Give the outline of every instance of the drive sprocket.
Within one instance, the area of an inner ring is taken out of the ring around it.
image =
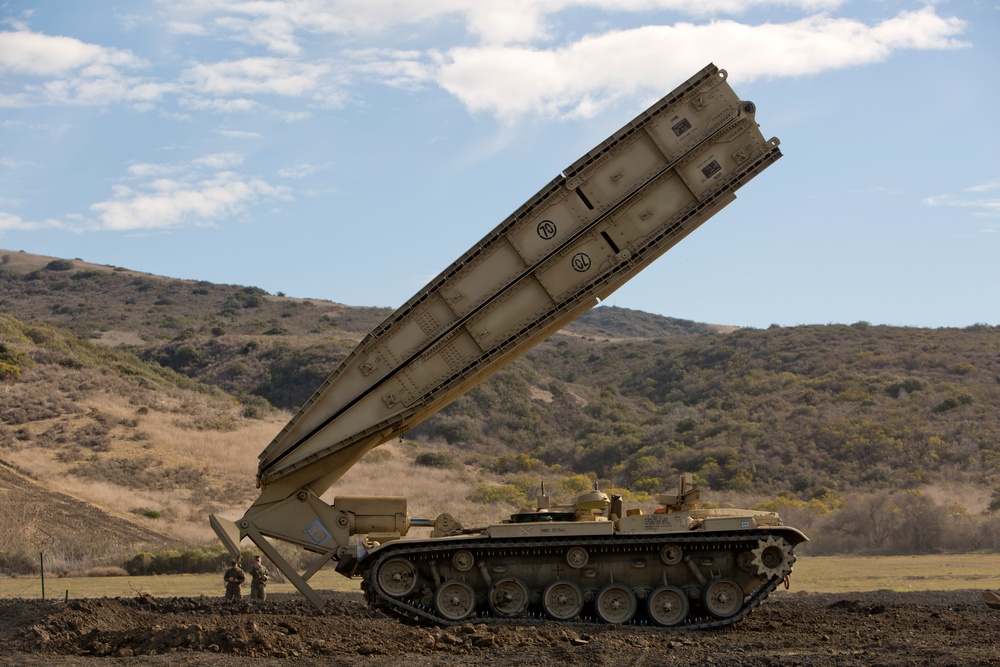
[[[767,580],[776,577],[782,580],[791,573],[793,564],[795,559],[792,553],[792,547],[787,540],[779,536],[771,535],[758,541],[758,546],[751,551],[751,559],[750,563],[757,575]]]

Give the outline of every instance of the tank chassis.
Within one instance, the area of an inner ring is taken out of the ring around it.
[[[792,573],[794,546],[807,539],[796,529],[782,526],[776,512],[735,509],[698,509],[699,490],[693,488],[691,474],[683,474],[676,495],[656,495],[659,508],[648,516],[638,509],[624,510],[621,497],[595,491],[580,496],[572,506],[549,506],[548,497],[540,496],[536,510],[523,509],[502,523],[467,531],[450,517],[439,517],[432,540],[403,540],[373,547],[356,566],[364,578],[363,588],[371,605],[410,619],[420,619],[446,625],[491,618],[545,617],[562,622],[578,618],[615,624],[643,622],[666,627],[707,628],[730,624],[744,617]]]
[[[710,64],[576,161],[366,336],[259,455],[257,500],[235,521],[212,515],[211,526],[233,555],[248,537],[317,608],[326,603],[307,581],[332,560],[343,575],[360,574],[370,604],[410,617],[450,623],[473,617],[513,617],[540,611],[556,621],[591,615],[611,623],[646,618],[655,624],[705,627],[737,621],[790,574],[794,547],[806,538],[770,513],[745,510],[701,510],[695,506],[697,494],[685,477],[677,494],[659,496],[658,512],[646,516],[595,490],[571,505],[550,507],[543,493],[536,508],[519,512],[498,524],[467,531],[449,513],[419,522],[408,517],[405,497],[335,497],[330,504],[321,497],[371,449],[405,433],[606,298],[735,199],[735,191],[781,157],[778,140],[761,135],[753,103],[739,99],[727,83],[727,73]],[[277,539],[316,554],[314,563],[299,573],[270,542]],[[402,539],[417,522],[434,528],[429,539]]]

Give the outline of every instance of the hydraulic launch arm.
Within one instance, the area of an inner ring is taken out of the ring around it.
[[[409,430],[598,303],[734,199],[736,190],[781,156],[777,139],[765,139],[757,127],[754,104],[739,100],[726,81],[726,72],[709,65],[566,169],[369,334],[306,403],[261,454],[258,475],[261,495],[237,526],[213,517],[213,526],[226,543],[266,535],[293,542],[337,559],[346,553],[349,534],[378,531],[406,533],[405,505],[371,516],[347,510],[347,498],[328,505],[318,498],[369,450]]]

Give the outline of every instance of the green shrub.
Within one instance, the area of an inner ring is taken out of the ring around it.
[[[266,419],[274,409],[265,398],[251,394],[241,394],[238,399],[241,407],[241,415],[247,419]]]
[[[249,309],[250,308],[259,308],[266,302],[263,296],[256,294],[242,296],[241,301],[243,308]]]
[[[966,394],[962,394],[956,397],[948,397],[932,409],[937,413],[941,413],[958,408],[964,405],[968,405],[973,402],[973,398]]]
[[[456,462],[451,454],[446,452],[425,452],[416,456],[415,463],[422,466],[443,469],[451,469],[458,468],[459,464]]]
[[[679,434],[688,432],[692,431],[697,427],[698,423],[695,419],[690,418],[686,418],[681,420],[676,424],[675,431]]]
[[[66,576],[79,577],[106,577],[127,576],[128,572],[123,568],[116,566],[96,566],[78,570],[72,570]]]
[[[482,504],[495,504],[506,505],[512,507],[518,507],[527,504],[528,500],[525,495],[520,489],[513,485],[508,484],[500,486],[480,486],[466,497],[469,501]]]
[[[988,506],[988,511],[993,512],[1000,510],[1000,487],[995,487],[992,493],[989,505]]]
[[[11,378],[16,379],[20,377],[21,370],[19,367],[2,360],[0,360],[0,380]]]
[[[220,572],[227,567],[231,558],[229,551],[220,545],[211,547],[187,548],[180,550],[170,550],[155,552],[142,552],[137,554],[122,565],[129,575],[138,576],[168,574],[192,574]],[[254,551],[245,548],[241,553],[241,562],[246,563],[252,562]]]
[[[480,442],[482,438],[480,433],[477,427],[473,421],[467,418],[461,417],[455,419],[445,420],[440,420],[437,424],[437,433],[442,437],[450,444],[462,444]]]
[[[527,454],[522,453],[515,455],[511,454],[498,456],[491,461],[487,467],[491,472],[502,475],[520,472],[529,472],[538,470],[544,468],[544,464],[541,460],[534,458]]]
[[[36,574],[38,571],[38,561],[36,557],[30,556],[22,551],[0,551],[0,573],[7,575],[23,575]]]
[[[924,389],[925,383],[920,380],[913,378],[891,384],[885,390],[888,395],[894,398],[898,398],[904,393],[912,393]]]
[[[570,495],[576,495],[589,492],[593,490],[596,477],[592,472],[587,474],[577,474],[568,476],[560,482],[560,487],[563,494]]]
[[[657,477],[643,477],[632,482],[629,486],[632,491],[640,493],[654,494],[667,492],[671,485],[664,480]]]
[[[20,377],[21,369],[30,363],[29,357],[19,350],[0,341],[0,379],[14,378],[15,379]]]
[[[49,271],[67,271],[72,269],[74,265],[70,260],[60,259],[49,262],[44,268]]]

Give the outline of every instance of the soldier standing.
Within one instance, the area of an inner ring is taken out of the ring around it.
[[[235,559],[231,561],[231,566],[224,574],[224,579],[226,587],[225,597],[227,602],[233,602],[241,599],[242,595],[241,590],[241,586],[244,582],[246,577],[245,573],[239,566],[239,561]]]
[[[265,586],[268,579],[268,573],[267,569],[262,563],[260,555],[255,557],[255,562],[250,571],[252,579],[250,599],[264,601],[266,598]]]

